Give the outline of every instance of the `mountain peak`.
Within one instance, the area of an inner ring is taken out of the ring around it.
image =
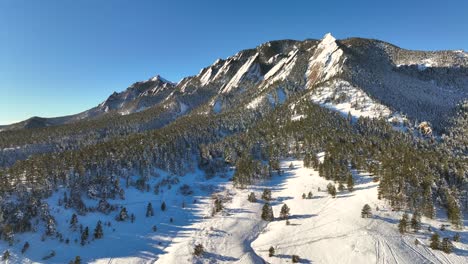
[[[322,42],[323,43],[332,43],[336,41],[336,38],[330,33],[326,33],[322,39],[321,43]]]
[[[172,83],[172,82],[162,77],[159,74],[149,79],[151,81],[159,81],[167,83]]]

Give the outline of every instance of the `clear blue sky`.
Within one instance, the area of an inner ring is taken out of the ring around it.
[[[289,38],[293,39],[320,38],[328,31],[338,38],[357,36],[386,40],[404,48],[429,50],[446,49],[468,49],[468,1],[434,1],[430,0],[418,1],[358,1],[311,0],[297,1],[264,1],[246,0],[226,1],[162,0],[158,1],[116,0],[29,0],[0,0],[0,124],[5,124],[35,116],[49,117],[76,113],[97,105],[113,92],[123,90],[133,82],[146,79],[157,74],[177,83],[184,76],[197,74],[200,69],[210,64],[218,58],[224,58],[234,54],[241,49],[254,47],[269,40]]]

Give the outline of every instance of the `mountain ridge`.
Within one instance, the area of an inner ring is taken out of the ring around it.
[[[115,92],[99,105],[95,107],[73,115],[49,118],[35,117],[16,123],[0,127],[3,130],[52,126],[60,125],[88,119],[92,119],[112,112],[124,115],[142,111],[172,97],[174,92],[178,90],[182,93],[193,93],[201,87],[212,86],[217,86],[221,93],[229,93],[233,87],[250,78],[259,84],[272,77],[269,71],[285,61],[277,56],[283,57],[293,50],[299,51],[295,47],[309,43],[309,49],[324,47],[315,46],[325,42],[329,45],[336,43],[336,48],[345,61],[347,57],[356,55],[352,45],[373,45],[374,50],[380,48],[387,54],[389,62],[402,70],[415,67],[422,71],[428,69],[444,67],[466,67],[468,63],[468,54],[462,50],[421,51],[406,50],[385,41],[353,37],[340,40],[337,40],[328,32],[322,40],[308,39],[302,41],[289,39],[269,41],[251,49],[245,49],[225,59],[217,59],[213,64],[201,69],[199,74],[185,77],[177,83],[170,82],[158,75],[147,80],[134,83],[125,90],[119,93]],[[336,75],[336,73],[330,72],[331,68],[321,68],[313,69],[318,62],[314,60],[327,58],[326,50],[320,59],[311,55],[309,63],[316,63],[307,69],[309,78],[318,72],[329,75],[324,78],[329,79],[331,75]],[[241,65],[250,70],[249,76],[245,78],[243,70],[238,64],[243,60],[248,60]],[[309,88],[314,85],[316,80],[307,83]],[[347,76],[354,84],[356,78],[352,76]],[[357,81],[356,86],[366,86],[361,82]],[[247,62],[252,63],[256,68],[251,69]],[[232,69],[237,70],[235,74],[229,73]],[[175,91],[168,92],[168,87]],[[351,74],[355,69],[350,69]],[[369,88],[365,87],[365,92]]]

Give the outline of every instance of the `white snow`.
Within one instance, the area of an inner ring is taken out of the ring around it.
[[[305,118],[305,115],[299,114],[301,115],[295,115],[291,117],[292,122],[293,121],[297,121]]]
[[[377,118],[378,117],[388,117],[391,113],[389,108],[376,102],[360,89],[343,80],[333,80],[333,81],[316,88],[311,92],[311,99],[312,101],[330,109],[336,110],[345,116],[347,116],[349,111],[354,118],[363,117]]]
[[[189,106],[184,103],[180,102],[179,101],[180,113],[181,115],[186,113],[189,108]]]
[[[254,99],[247,105],[247,109],[256,109],[262,102],[264,98],[264,96],[259,96]]]
[[[386,202],[377,199],[377,182],[373,182],[373,177],[366,173],[353,172],[356,184],[354,192],[342,191],[333,199],[326,191],[326,185],[330,182],[318,176],[318,171],[302,167],[302,161],[283,161],[281,165],[285,172],[282,176],[275,176],[270,180],[243,190],[233,189],[231,183],[223,184],[222,196],[227,200],[224,213],[211,217],[207,217],[202,221],[194,223],[184,237],[177,238],[157,263],[265,263],[290,263],[292,254],[301,256],[301,263],[461,263],[467,263],[467,245],[462,243],[454,243],[457,248],[452,255],[428,249],[430,232],[426,230],[429,225],[436,229],[441,223],[445,223],[445,219],[430,220],[423,218],[423,229],[417,234],[412,233],[402,236],[398,232],[397,223],[402,213],[392,211]],[[260,220],[261,208],[264,202],[251,203],[247,201],[247,195],[253,191],[259,200],[263,188],[271,188],[273,199],[272,203],[275,217],[278,217],[281,206],[286,203],[291,209],[290,225],[286,225],[284,220],[276,220],[270,223]],[[192,257],[194,244],[202,243],[207,253],[202,258]],[[372,207],[373,218],[361,219],[360,212],[366,202]],[[313,192],[313,199],[302,199],[302,193]],[[274,257],[268,257],[268,250],[272,246],[277,250]],[[413,241],[417,238],[421,244],[416,246]],[[294,165],[294,169],[288,169],[290,162]],[[462,232],[462,241],[468,237]],[[323,159],[323,152],[319,157]]]
[[[173,83],[170,81],[164,78],[159,75],[157,75],[149,79],[151,81],[155,81],[159,80],[166,83],[174,84],[176,83]]]
[[[216,100],[213,106],[213,111],[216,113],[220,113],[222,109],[222,101],[218,99],[219,100]]]
[[[273,91],[273,94],[271,93],[260,95],[253,99],[246,107],[248,109],[255,109],[259,107],[265,98],[267,99],[269,103],[273,106],[278,104],[282,104],[286,101],[287,97],[287,96],[283,89],[281,88],[277,88],[276,91],[276,95]]]
[[[209,199],[211,193],[218,188],[219,182],[226,182],[225,178],[206,179],[203,173],[198,171],[181,176],[175,176],[182,182],[178,184],[172,184],[172,188],[160,187],[160,194],[155,194],[151,188],[149,192],[137,190],[133,187],[125,188],[125,200],[115,199],[107,200],[112,204],[126,207],[129,214],[134,213],[136,217],[135,223],[127,222],[117,222],[114,217],[118,214],[119,210],[112,212],[108,215],[96,212],[88,212],[85,216],[78,215],[79,224],[89,227],[90,237],[90,243],[84,246],[80,246],[80,235],[79,230],[73,232],[69,227],[69,221],[75,210],[71,209],[66,209],[58,205],[58,200],[63,197],[63,188],[47,200],[51,213],[57,221],[57,230],[63,234],[63,238],[70,240],[69,244],[60,243],[58,238],[52,237],[46,237],[45,241],[41,241],[41,237],[44,232],[44,228],[42,224],[37,232],[20,234],[15,236],[16,243],[10,248],[5,241],[0,240],[0,253],[9,248],[12,258],[9,263],[67,263],[77,256],[81,257],[83,263],[152,263],[161,255],[165,253],[165,248],[169,246],[175,237],[180,237],[194,221],[199,221],[202,216],[199,211],[208,206],[202,199]],[[93,232],[98,220],[111,223],[110,227],[103,225],[104,235],[102,239],[92,240]],[[190,196],[185,196],[179,193],[179,187],[183,184],[188,184],[195,193]],[[171,176],[163,171],[158,171],[160,177],[152,177],[149,182],[152,187],[162,179]],[[155,215],[151,217],[145,217],[146,208],[148,201],[152,203]],[[21,254],[21,249],[26,240],[30,243],[30,248],[25,254]],[[99,201],[90,199],[83,199],[88,206],[96,206]],[[51,251],[55,250],[56,256],[47,260],[41,259]],[[160,207],[162,201],[166,202],[167,210],[163,212]],[[157,226],[157,232],[152,231],[153,224]],[[125,180],[120,181],[121,186],[125,186]],[[187,206],[182,208],[182,202]],[[133,177],[133,181],[139,178]],[[172,217],[173,223],[169,222]],[[194,199],[198,200],[195,204]]]

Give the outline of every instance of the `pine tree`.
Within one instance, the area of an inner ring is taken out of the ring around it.
[[[134,223],[135,219],[136,218],[134,214],[132,213],[130,217],[131,221],[131,223]]]
[[[354,189],[354,179],[351,173],[349,173],[347,177],[347,187],[348,191],[352,192]]]
[[[452,253],[453,251],[453,245],[449,238],[443,238],[441,246],[441,250],[448,254]]]
[[[147,206],[146,213],[146,217],[154,216],[154,212],[151,202],[149,202]]]
[[[117,221],[126,221],[124,220],[128,219],[128,213],[126,208],[124,207],[123,207],[120,212],[118,216],[116,218]]]
[[[204,248],[202,244],[196,244],[194,248],[194,253],[192,253],[196,256],[200,256],[204,254]]]
[[[460,242],[461,240],[460,233],[457,232],[454,236],[453,239],[454,242]]]
[[[99,239],[103,237],[103,230],[101,221],[99,220],[97,223],[96,227],[94,231],[94,237],[95,239]]]
[[[86,242],[89,236],[89,229],[90,228],[86,227],[85,228],[81,235],[81,245],[83,246]]]
[[[409,220],[409,217],[407,213],[404,213],[401,219],[400,220],[398,227],[400,233],[403,234],[407,232]]]
[[[440,237],[438,233],[434,233],[431,237],[430,242],[431,240],[430,245],[430,247],[435,250],[439,249],[440,247]]]
[[[254,192],[251,192],[248,196],[248,201],[252,203],[258,202],[257,201],[257,200]]]
[[[447,191],[447,212],[448,218],[454,226],[455,228],[459,229],[463,226],[462,221],[462,216],[459,204],[455,197]]]
[[[217,213],[223,210],[223,206],[222,201],[219,197],[215,197],[217,198],[214,201],[214,209],[215,213]]]
[[[163,201],[161,205],[161,211],[165,211],[166,209],[166,203]]]
[[[2,259],[6,261],[7,260],[10,258],[10,254],[9,250],[6,250],[3,254]]]
[[[330,195],[334,198],[336,197],[336,192],[337,194],[336,190],[335,185],[331,183],[330,182],[327,186],[327,190]]]
[[[261,218],[266,221],[273,221],[274,219],[273,211],[271,205],[269,203],[265,203],[262,209],[262,211]]]
[[[290,209],[285,203],[281,208],[280,215],[280,219],[284,220],[289,218]]]
[[[297,255],[292,255],[292,263],[299,263],[300,261],[300,257]]]
[[[74,260],[69,263],[73,264],[81,264],[81,257],[80,256],[76,256]]]
[[[362,209],[361,212],[361,217],[364,218],[368,218],[372,216],[371,207],[367,204],[365,204]]]
[[[302,199],[306,199],[306,194],[304,192],[302,195]]]
[[[28,242],[24,242],[26,243],[24,244],[22,249],[21,252],[23,254],[28,250],[30,246]]]
[[[421,228],[421,216],[419,212],[417,210],[413,215],[411,219],[411,228],[412,228],[414,232],[418,232]]]
[[[342,192],[343,192],[345,188],[342,182],[340,182],[338,188],[339,191]]]
[[[269,257],[273,257],[275,254],[275,250],[273,246],[272,245],[269,249]]]
[[[264,189],[263,193],[262,194],[262,199],[266,201],[268,201],[272,200],[272,198],[271,189]]]
[[[73,214],[70,221],[70,228],[75,229],[76,229],[76,226],[78,222],[77,216],[74,212]]]
[[[308,193],[308,194],[307,198],[310,199],[314,198],[313,197],[313,195],[311,191]]]

